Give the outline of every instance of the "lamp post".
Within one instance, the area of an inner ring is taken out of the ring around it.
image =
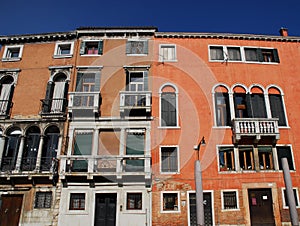
[[[195,184],[196,190],[196,210],[197,222],[197,226],[204,226],[204,209],[203,194],[202,175],[201,166],[199,158],[200,154],[200,147],[206,145],[205,140],[203,136],[202,138],[197,146],[193,147],[195,148],[193,149],[197,151],[197,160],[195,160],[194,169]]]

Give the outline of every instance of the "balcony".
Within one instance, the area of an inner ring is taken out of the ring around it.
[[[85,117],[89,118],[97,116],[101,115],[100,114],[100,101],[101,97],[99,92],[70,92],[69,95],[69,99],[68,112],[71,117],[70,118],[74,117],[85,118]]]
[[[269,119],[263,118],[237,118],[233,120],[233,135],[234,141],[238,142],[241,138],[243,136],[254,137],[256,141],[257,140],[260,140],[262,136],[269,136],[274,137],[275,140],[278,140],[280,137],[278,125],[278,119],[276,118]]]
[[[151,111],[151,91],[121,91],[120,94],[120,112],[123,113],[127,111],[128,112],[134,113],[142,110],[143,111],[147,113],[150,113]]]
[[[150,167],[150,163],[151,157],[144,155],[140,155],[108,156],[85,156],[60,156],[60,161],[61,165],[60,170],[60,178],[63,179],[70,176],[85,176],[89,179],[93,179],[95,177],[106,177],[111,179],[109,180],[121,180],[126,177],[142,177],[146,180],[150,180],[151,176]]]
[[[40,113],[42,117],[47,117],[51,118],[56,117],[64,117],[66,114],[67,99],[65,98],[54,98],[52,99],[42,99],[41,102],[41,111]]]
[[[18,183],[31,183],[29,182],[36,183],[39,181],[43,181],[40,183],[44,183],[47,181],[50,183],[56,183],[55,178],[58,172],[58,162],[56,158],[48,157],[44,157],[39,160],[36,158],[25,158],[21,159],[5,157],[5,158],[0,159],[1,164],[0,171],[0,177],[1,183],[7,183],[8,180],[15,184],[17,180]],[[41,178],[37,181],[36,178]],[[32,179],[35,178],[35,180]]]

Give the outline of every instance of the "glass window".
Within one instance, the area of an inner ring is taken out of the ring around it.
[[[278,159],[279,169],[282,170],[282,166],[281,159],[283,158],[287,158],[289,166],[290,171],[291,170],[294,170],[294,166],[292,154],[290,146],[276,146]]]
[[[293,192],[295,200],[296,207],[299,207],[299,200],[298,193],[297,189],[293,188]],[[283,191],[284,199],[284,207],[289,207],[289,203],[288,201],[286,189],[284,187]]]
[[[258,150],[259,164],[260,170],[273,170],[274,168],[273,156],[272,147],[270,146],[258,146]]]
[[[231,171],[235,170],[234,155],[234,148],[232,147],[220,147],[219,150],[219,163],[220,171]]]
[[[142,208],[142,193],[127,193],[127,210],[141,210]]]
[[[216,92],[215,95],[216,117],[216,120],[217,126],[230,126],[231,124],[230,108],[229,103],[229,98],[228,93],[226,93]]]
[[[69,210],[85,210],[85,193],[74,193],[70,194],[70,197]]]
[[[67,42],[65,43],[58,43],[56,44],[54,56],[62,56],[64,57],[69,56],[73,54],[73,42]]]
[[[36,192],[34,208],[51,208],[52,198],[52,192]]]
[[[213,60],[224,60],[223,47],[221,46],[211,46],[210,49],[210,59]]]
[[[161,172],[178,172],[178,160],[177,147],[161,147]]]
[[[21,56],[22,56],[23,46],[21,45],[18,45],[14,46],[6,46],[4,51],[3,58],[4,62],[5,60],[10,61],[20,60]]]
[[[143,41],[139,40],[128,40],[126,46],[126,54],[136,54],[138,55],[143,54],[147,54],[148,52],[148,41],[144,40]]]
[[[241,61],[241,56],[240,47],[227,47],[228,59],[231,61]]]
[[[143,159],[139,159],[139,156],[142,157],[144,156],[145,140],[144,133],[131,133],[130,131],[127,135],[126,146],[126,155],[132,155],[136,156],[131,158],[127,160],[126,161],[126,171],[129,172],[139,171],[144,171],[144,161]]]
[[[163,193],[163,211],[176,211],[180,210],[177,208],[179,208],[178,203],[178,193]]]
[[[161,95],[161,126],[177,126],[177,114],[176,97],[176,93],[172,92],[163,92]]]
[[[97,40],[93,41],[91,40],[89,41],[83,41],[81,42],[80,53],[82,55],[102,55],[103,51],[103,41],[101,40]]]
[[[223,193],[223,209],[236,209],[238,208],[237,197],[237,192],[235,191],[225,191],[221,192]]]
[[[247,95],[244,93],[234,93],[234,97],[235,111],[235,117],[238,118],[248,118],[248,110],[250,109],[247,109]]]
[[[176,61],[176,46],[174,45],[161,45],[160,48],[160,57],[159,57],[161,62],[172,61]]]
[[[254,160],[253,147],[239,147],[239,156],[240,168],[243,170],[253,170],[255,169]]]
[[[245,53],[245,60],[248,61],[252,61],[256,62],[259,61],[258,56],[257,49],[255,48],[246,48],[244,49]]]
[[[282,98],[282,95],[280,94],[269,94],[270,107],[271,109],[272,118],[277,118],[279,119],[278,124],[280,126],[286,126],[286,121],[284,109]]]

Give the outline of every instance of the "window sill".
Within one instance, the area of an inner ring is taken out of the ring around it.
[[[164,214],[170,214],[168,213],[174,214],[182,212],[179,210],[162,210],[161,213]]]
[[[159,60],[159,62],[164,63],[175,63],[179,61],[176,59],[174,60]]]
[[[160,172],[161,175],[173,175],[180,174],[180,172]]]
[[[53,58],[57,59],[62,58],[69,58],[73,57],[73,54],[68,54],[64,55],[53,55]]]
[[[67,210],[66,216],[67,215],[88,215],[89,214],[87,210]]]
[[[82,54],[79,56],[86,57],[95,57],[102,56],[102,54]]]
[[[227,212],[240,211],[240,209],[238,208],[236,209],[222,209],[222,212]]]
[[[125,54],[128,56],[148,56],[148,54]]]
[[[22,59],[19,57],[17,58],[2,58],[2,62],[14,62],[19,61]]]
[[[213,129],[230,129],[233,127],[229,126],[213,126]]]
[[[179,126],[159,126],[158,129],[181,129],[181,127]]]

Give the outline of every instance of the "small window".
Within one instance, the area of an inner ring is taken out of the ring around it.
[[[237,192],[235,191],[224,191],[222,192],[223,194],[223,209],[226,210],[234,209],[238,209],[237,194]]]
[[[51,208],[52,198],[52,192],[36,192],[35,199],[35,203],[34,208]]]
[[[131,55],[141,55],[148,54],[148,41],[146,40],[128,40],[126,46],[126,54]]]
[[[23,46],[19,45],[17,46],[6,46],[4,52],[3,59],[1,60],[8,61],[16,61],[21,59],[22,54]]]
[[[220,171],[233,171],[235,170],[234,157],[234,148],[232,147],[220,147],[219,150],[219,163]]]
[[[289,207],[288,199],[287,197],[287,193],[285,188],[283,188],[284,207],[287,208]],[[295,200],[296,207],[300,207],[299,205],[299,201],[298,192],[296,188],[293,188],[293,192]]]
[[[276,149],[277,149],[277,153],[278,159],[279,169],[282,170],[282,164],[281,159],[283,158],[287,158],[289,166],[290,171],[291,170],[294,170],[294,165],[292,155],[291,148],[288,146],[277,146]]]
[[[177,147],[161,147],[161,172],[166,173],[174,173],[178,172],[178,154]]]
[[[228,60],[231,61],[241,61],[241,56],[240,47],[227,47]]]
[[[248,61],[256,62],[259,61],[257,50],[256,48],[246,48],[244,49],[245,53],[245,60]]]
[[[71,196],[70,197],[69,210],[85,210],[85,194],[83,193],[73,193],[69,195]]]
[[[88,40],[90,41],[82,41],[80,49],[80,54],[83,55],[102,55],[103,53],[103,41],[101,40],[92,41]]]
[[[127,210],[141,210],[142,208],[142,193],[127,193]]]
[[[163,193],[163,211],[179,211],[178,200],[178,193]]]
[[[159,58],[161,62],[175,61],[177,60],[176,57],[176,46],[174,45],[160,45]]]
[[[239,156],[240,168],[243,170],[254,170],[255,168],[254,163],[254,159],[253,148],[251,147],[239,147]]]
[[[64,43],[56,43],[54,57],[71,57],[73,53],[73,42],[68,42]]]
[[[219,60],[223,61],[224,59],[223,46],[210,46],[210,59],[213,60]]]
[[[274,165],[273,158],[272,147],[270,146],[259,146],[258,149],[259,164],[260,170],[274,170]]]

